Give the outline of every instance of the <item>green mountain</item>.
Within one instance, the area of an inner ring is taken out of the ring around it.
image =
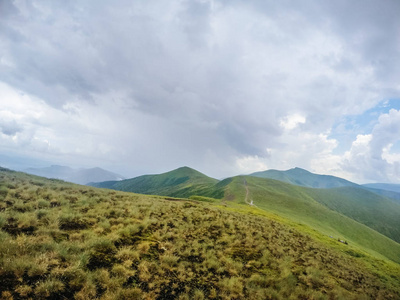
[[[151,195],[159,195],[175,197],[189,197],[194,195],[198,195],[217,198],[223,198],[223,191],[214,187],[218,182],[218,180],[209,177],[195,170],[188,167],[182,167],[175,170],[161,174],[153,175],[145,175],[120,181],[112,181],[90,184],[91,186],[132,192]]]
[[[350,187],[337,189],[312,189],[288,184],[280,181],[249,176],[239,176],[233,178],[226,191],[225,197],[242,204],[253,203],[256,207],[275,214],[286,219],[290,220],[296,224],[304,225],[327,236],[332,236],[336,239],[339,238],[355,244],[369,253],[378,253],[400,263],[400,244],[393,239],[399,240],[399,234],[400,206],[390,201],[362,189],[354,189]]]
[[[259,172],[252,173],[250,176],[273,179],[296,185],[315,188],[329,188],[347,186],[357,186],[357,184],[351,182],[341,178],[333,176],[327,175],[321,175],[315,174],[300,168],[295,168],[285,171],[274,170],[270,170]]]
[[[396,255],[399,244],[303,195],[305,189],[273,180],[250,177],[234,177],[216,184],[225,191],[224,205],[167,197],[142,195],[76,185],[58,180],[52,180],[0,168],[0,294],[2,299],[391,299],[400,299],[400,265],[390,261],[350,239],[346,245],[326,236],[325,231],[333,235],[350,230]],[[323,227],[317,232],[309,225],[316,222]],[[260,208],[246,204],[252,201]],[[321,213],[316,220],[312,213]]]
[[[360,187],[339,187],[341,188],[327,189],[308,189],[307,194],[320,203],[331,209],[351,218],[385,235],[398,242],[400,242],[400,205],[392,201],[385,197],[376,194]]]
[[[357,185],[340,178],[329,176],[317,175],[298,168],[283,172],[278,171],[273,173],[283,175],[292,180],[296,178],[302,179],[302,184],[322,186],[349,185],[344,187],[334,188],[309,188],[271,179],[251,176],[239,176],[226,179],[220,182],[186,166],[173,171],[157,175],[147,175],[117,182],[108,182],[97,184],[96,186],[137,193],[200,199],[199,196],[220,199],[225,203],[230,202],[245,204],[253,203],[259,208],[269,212],[273,212],[282,217],[310,227],[329,236],[333,236],[351,241],[366,251],[375,252],[400,263],[400,245],[395,241],[400,242],[400,206],[384,197],[368,191]]]
[[[300,168],[294,168],[286,171],[270,170],[249,174],[252,176],[263,178],[268,178],[277,180],[292,184],[301,186],[321,189],[343,187],[361,187],[369,191],[389,199],[400,204],[400,185],[392,184],[370,184],[358,185],[354,183],[338,177],[327,175],[323,175],[315,174]]]

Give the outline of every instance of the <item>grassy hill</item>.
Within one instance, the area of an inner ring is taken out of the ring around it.
[[[217,198],[223,198],[223,190],[214,187],[218,182],[218,180],[209,177],[195,170],[188,167],[182,167],[175,170],[161,174],[153,175],[145,175],[130,179],[119,181],[110,181],[99,183],[91,184],[92,186],[97,187],[113,189],[121,191],[126,191],[151,195],[161,195],[175,197],[189,197],[193,195],[198,195]]]
[[[27,298],[56,299],[288,299],[394,299],[400,298],[400,265],[376,258],[354,244],[344,245],[304,226],[256,208],[227,201],[224,206],[209,203],[153,196],[140,195],[76,185],[0,169],[0,294],[3,299],[23,299]],[[248,178],[247,182],[251,197],[257,198],[257,192],[269,193],[273,201],[289,201],[297,192],[289,185],[282,185],[288,194],[280,200],[273,198],[278,195],[273,184],[283,184],[270,180],[271,187],[258,187],[258,178]],[[234,201],[247,194],[242,178],[236,177],[217,184],[226,191],[226,196]]]
[[[398,242],[400,242],[400,205],[391,201],[385,197],[373,193],[362,188],[354,187],[339,187],[341,188],[327,189],[308,189],[307,194],[320,203],[331,209],[349,217],[385,235]]]
[[[276,174],[285,175],[289,174],[293,178],[303,178],[303,184],[326,186],[333,185],[349,185],[344,187],[325,189],[308,188],[270,179],[251,176],[241,176],[226,179],[220,182],[190,168],[184,167],[173,171],[157,175],[147,175],[123,181],[102,183],[97,186],[138,193],[179,197],[191,197],[199,200],[212,201],[209,197],[231,201],[235,199],[245,205],[246,192],[247,190],[257,207],[274,213],[299,223],[304,224],[329,236],[331,235],[337,238],[343,238],[356,243],[367,250],[376,252],[395,261],[400,262],[399,244],[391,241],[385,237],[400,242],[400,205],[394,203],[386,198],[366,190],[360,186],[336,177],[317,175],[298,168],[283,172],[277,171]],[[244,182],[249,182],[246,187]]]
[[[356,221],[340,212],[345,207],[331,208],[319,198],[322,194],[316,193],[325,190],[311,189],[292,185],[280,181],[249,176],[239,176],[234,178],[228,186],[226,193],[226,197],[239,203],[245,203],[246,195],[246,187],[244,182],[247,182],[248,196],[258,208],[271,212],[294,222],[294,224],[301,224],[322,233],[326,236],[333,236],[336,241],[337,238],[356,244],[365,251],[374,255],[383,256],[400,263],[400,244],[367,226]],[[365,215],[364,218],[370,220],[374,218],[374,210],[370,208],[364,210]],[[375,224],[379,224],[384,221],[385,215],[378,215]],[[350,211],[357,208],[357,204],[353,203],[346,208]],[[397,232],[398,228],[392,228],[392,223],[388,223],[391,224],[383,227]],[[332,197],[340,196],[332,191]],[[391,219],[391,222],[395,223],[399,221]],[[370,192],[370,196],[378,196]],[[364,199],[358,198],[359,202]],[[316,200],[317,198],[321,203]]]
[[[315,174],[300,168],[294,168],[286,171],[270,170],[259,172],[252,173],[250,176],[273,179],[296,185],[314,188],[329,188],[347,186],[357,186],[357,184],[351,182],[341,178],[333,176],[327,175],[321,175]]]

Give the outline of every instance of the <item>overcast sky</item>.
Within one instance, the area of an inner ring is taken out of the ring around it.
[[[142,174],[163,172],[186,165],[217,178],[269,169],[285,169],[301,167],[313,172],[340,176],[360,183],[376,181],[400,183],[400,0],[312,1],[198,1],[194,0],[144,1],[44,1],[0,0],[0,166],[16,168],[57,164],[75,167],[100,167],[131,177]]]

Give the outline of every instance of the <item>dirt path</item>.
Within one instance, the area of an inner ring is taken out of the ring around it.
[[[249,202],[249,191],[247,183],[247,182],[244,178],[244,185],[246,190],[245,203],[249,204],[250,206],[254,206],[252,198]]]

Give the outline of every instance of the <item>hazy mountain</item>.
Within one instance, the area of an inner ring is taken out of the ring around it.
[[[99,182],[111,180],[115,180],[115,181],[124,179],[124,177],[115,173],[97,167],[93,168],[83,169],[74,169],[66,166],[52,165],[53,166],[42,168],[30,168],[25,170],[27,173],[44,177],[49,178],[53,178],[60,179],[71,182],[81,184],[87,184],[93,182]]]
[[[319,188],[328,188],[348,186],[357,186],[357,184],[341,178],[329,175],[323,175],[315,174],[303,169],[299,168],[294,168],[286,171],[272,170],[268,170],[254,173],[250,174],[250,176],[273,179],[285,182],[292,184],[306,187]]]
[[[369,184],[363,184],[362,186],[369,188],[383,190],[389,191],[397,193],[400,193],[400,184],[396,184],[380,183],[371,183]]]

